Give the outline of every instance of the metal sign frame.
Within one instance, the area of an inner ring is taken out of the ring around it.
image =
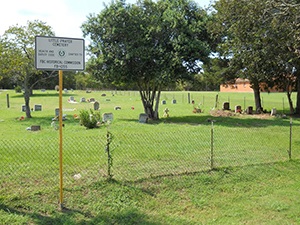
[[[80,71],[85,69],[85,50],[84,39],[74,38],[61,37],[41,36],[35,36],[35,68],[39,70],[53,70],[76,71]]]

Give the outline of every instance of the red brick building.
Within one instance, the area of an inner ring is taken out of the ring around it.
[[[253,89],[251,88],[250,81],[247,79],[237,78],[235,81],[235,83],[229,84],[221,84],[220,87],[220,92],[253,92]],[[273,92],[282,92],[282,90],[277,90],[279,89],[274,88],[267,90],[261,84],[261,91],[264,92],[268,92],[266,91]]]

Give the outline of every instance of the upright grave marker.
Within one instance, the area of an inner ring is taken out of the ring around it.
[[[61,210],[63,207],[63,165],[62,156],[63,158],[62,149],[62,121],[63,117],[62,112],[62,101],[63,79],[63,71],[79,71],[85,69],[85,52],[84,39],[72,38],[59,37],[39,36],[35,36],[35,65],[36,69],[41,70],[45,70],[50,71],[59,70],[59,140],[60,138],[59,147],[59,159],[60,181],[60,196],[59,203]]]

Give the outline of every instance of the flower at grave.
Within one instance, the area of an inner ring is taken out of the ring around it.
[[[81,174],[79,172],[77,175],[76,173],[73,177],[75,180],[79,180],[81,178]]]
[[[23,117],[22,115],[19,119],[20,121],[25,119],[24,115]]]
[[[164,110],[164,115],[163,116],[165,117],[169,117],[169,110],[170,109],[166,108]]]
[[[73,117],[75,119],[80,119],[80,117],[76,114],[74,114]]]
[[[133,105],[131,108],[133,111],[135,109]]]

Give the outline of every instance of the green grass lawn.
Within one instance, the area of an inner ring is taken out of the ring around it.
[[[26,114],[20,110],[24,100],[22,94],[0,90],[0,147],[2,172],[0,176],[0,224],[239,224],[299,224],[299,195],[297,178],[299,169],[300,144],[298,137],[300,130],[300,118],[293,118],[292,140],[290,144],[290,118],[272,117],[265,115],[244,115],[234,114],[222,116],[211,112],[218,94],[218,108],[222,109],[222,103],[228,101],[233,109],[235,105],[248,106],[253,105],[253,93],[239,93],[189,92],[190,99],[205,112],[198,114],[192,113],[193,105],[188,103],[188,92],[163,92],[160,100],[166,100],[166,105],[160,105],[161,121],[152,121],[148,124],[138,123],[139,114],[144,111],[137,91],[101,91],[89,93],[82,91],[76,91],[63,94],[63,113],[67,115],[63,130],[64,172],[64,204],[69,209],[61,213],[57,209],[59,196],[58,141],[58,131],[50,126],[58,104],[58,93],[54,91],[43,92],[35,90],[30,102],[32,107],[36,104],[42,104],[42,111],[32,111],[32,119],[18,120]],[[79,115],[80,110],[92,108],[92,103],[80,103],[80,97],[93,98],[100,101],[100,113],[112,112],[115,118],[110,126],[87,130],[74,118],[74,114]],[[280,114],[288,112],[285,93],[262,93],[263,107],[269,111],[275,106]],[[112,171],[114,180],[110,182],[106,181],[107,171],[107,156],[105,151],[107,128],[113,135],[111,147],[113,159]],[[41,125],[41,131],[33,132],[26,129],[32,125]],[[167,106],[170,111],[170,118],[162,118],[163,111]],[[291,143],[293,161],[288,161],[288,152]],[[77,103],[68,103],[69,96],[74,96]],[[212,153],[214,170],[210,171]],[[114,106],[120,106],[122,110],[114,110]],[[8,94],[10,107],[6,107]],[[170,102],[176,98],[176,105]],[[79,175],[80,179],[74,179],[75,175]]]

